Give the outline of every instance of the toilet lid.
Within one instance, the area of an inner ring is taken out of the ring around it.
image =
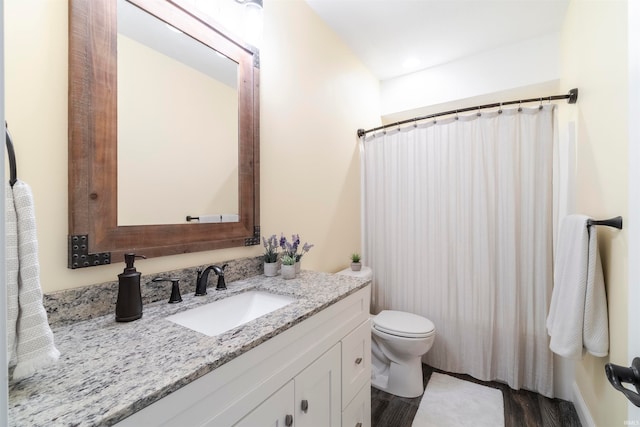
[[[377,330],[394,335],[404,337],[418,338],[427,337],[435,333],[435,325],[428,319],[411,313],[389,310],[384,310],[373,318],[373,325]]]

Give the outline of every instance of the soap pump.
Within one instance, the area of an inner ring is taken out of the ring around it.
[[[143,306],[142,302],[140,284],[141,273],[137,271],[134,265],[135,258],[147,258],[144,256],[133,253],[128,253],[124,255],[126,266],[123,272],[118,275],[119,283],[119,287],[116,305],[116,321],[121,322],[127,322],[136,320],[142,317]]]

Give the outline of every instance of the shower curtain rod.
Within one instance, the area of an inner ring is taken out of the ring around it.
[[[458,113],[490,108],[501,107],[505,105],[520,104],[524,103],[537,102],[567,99],[569,104],[574,104],[577,102],[578,94],[578,89],[576,88],[570,90],[568,94],[560,95],[555,95],[543,97],[518,100],[496,103],[482,105],[447,111],[409,119],[404,120],[389,124],[366,130],[362,129],[357,130],[358,137],[362,137],[368,133],[404,124],[416,122],[422,120]]]

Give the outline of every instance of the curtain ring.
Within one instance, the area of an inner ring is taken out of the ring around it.
[[[543,109],[543,104],[542,106],[543,99],[541,96],[540,101],[539,110]]]
[[[459,110],[456,110],[455,115],[455,120],[459,120],[458,111]]]
[[[522,108],[521,103],[522,105],[522,100],[519,100],[519,106],[517,111],[520,112],[522,112]]]
[[[478,108],[477,117],[481,117],[481,112],[480,105]]]
[[[418,124],[417,126],[417,119],[415,120],[414,121],[413,127],[416,128],[417,128]]]
[[[500,102],[498,113],[498,114],[502,114],[503,110],[502,109],[502,102]]]

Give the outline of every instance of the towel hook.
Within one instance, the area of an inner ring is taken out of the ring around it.
[[[6,144],[10,169],[10,178],[9,182],[12,188],[17,180],[17,168],[16,161],[15,152],[13,144],[12,139],[8,130],[8,126],[6,120],[5,122]]]

